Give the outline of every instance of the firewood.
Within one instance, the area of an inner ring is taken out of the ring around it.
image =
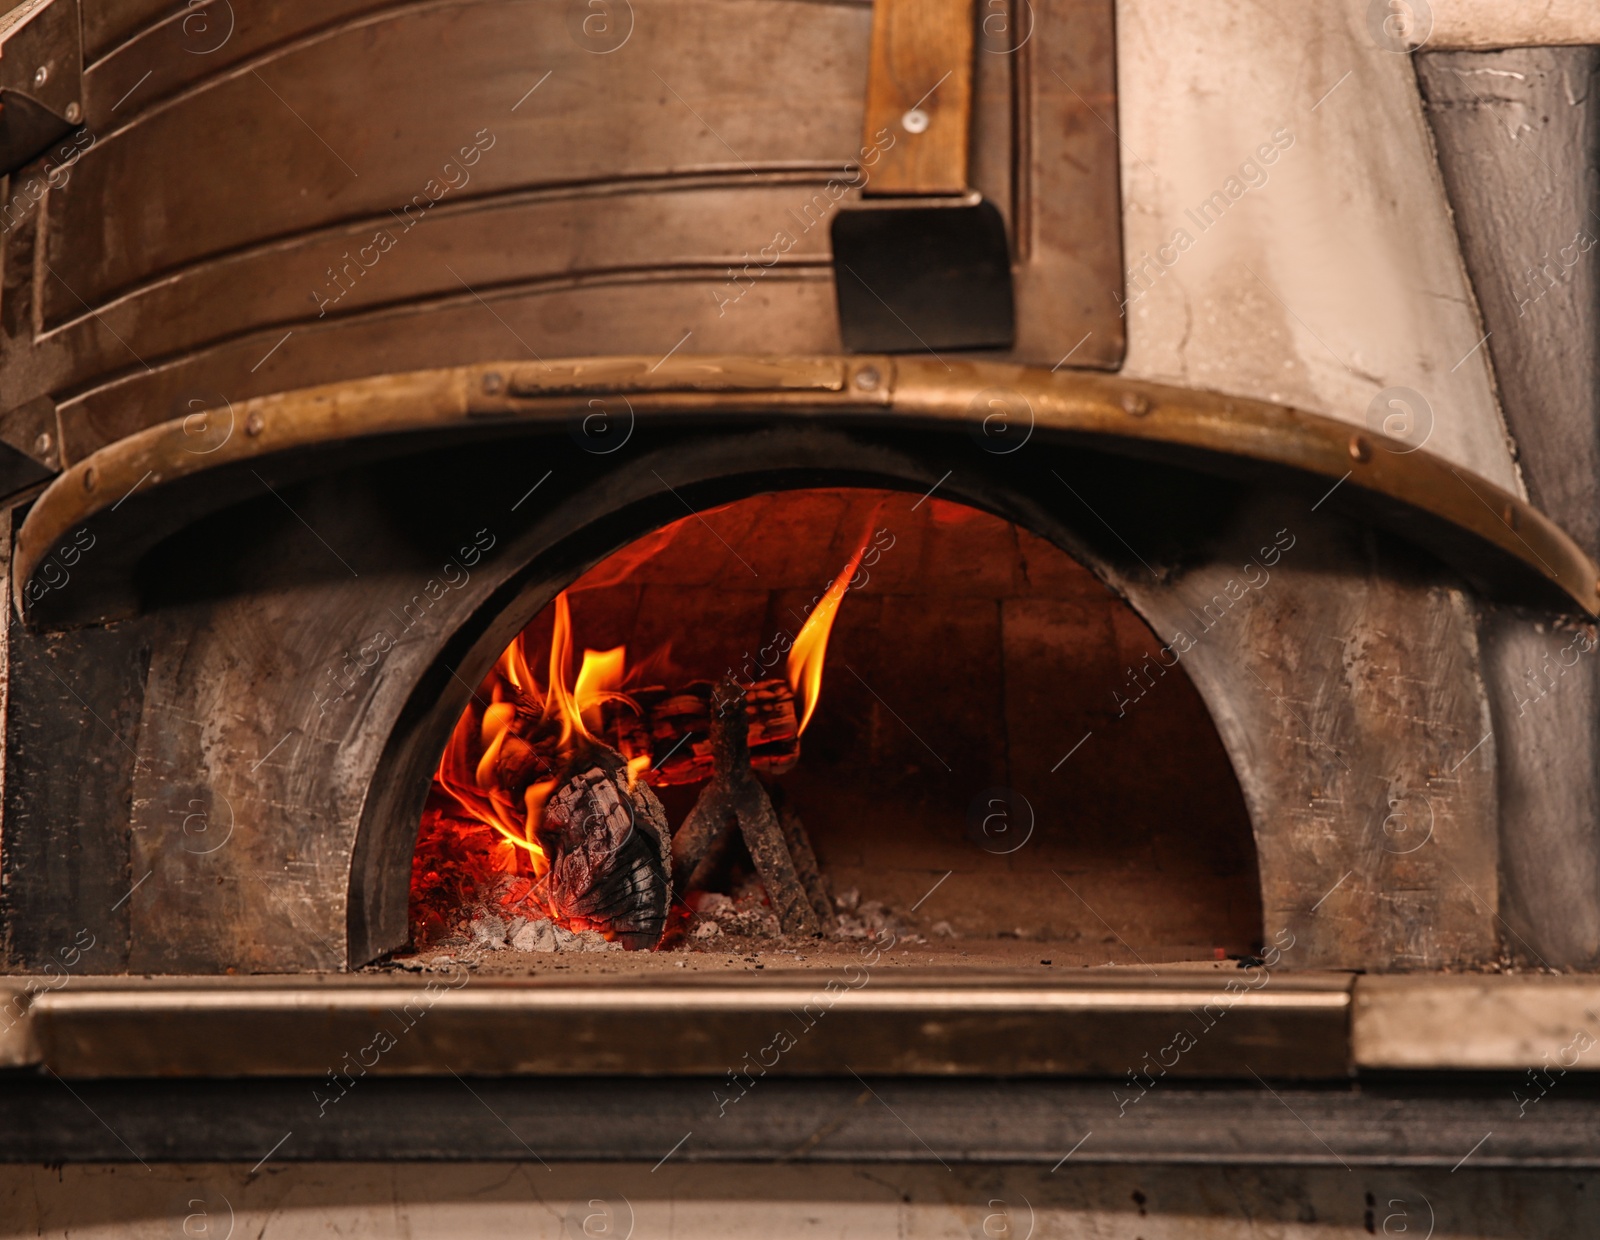
[[[642,710],[647,712],[649,745],[652,762],[649,775],[651,782],[662,786],[700,782],[712,775],[709,708],[710,684],[700,683],[675,691],[660,690],[658,695],[647,690],[635,696]]]
[[[607,746],[591,745],[582,751],[546,804],[536,834],[551,866],[541,881],[543,899],[552,915],[575,930],[598,929],[631,950],[654,948],[662,936],[671,899],[669,834],[663,806],[642,780],[629,787],[625,759]]]
[[[751,768],[744,688],[729,679],[716,686],[711,702],[709,735],[713,764],[711,779],[672,842],[675,875],[681,886],[692,877],[732,820],[736,821],[784,934],[819,935],[824,926],[798,873],[782,826],[768,796]]]
[[[626,692],[628,701],[612,700],[603,704],[597,736],[628,759],[647,754],[651,760],[641,777],[656,787],[696,784],[712,777],[711,709],[712,683],[699,680],[677,689],[650,687]],[[750,768],[760,774],[774,776],[785,773],[799,761],[800,745],[794,695],[785,679],[756,682],[747,689],[744,707]],[[547,778],[560,763],[555,756],[560,726],[530,707],[519,710],[511,735],[503,742],[497,764],[497,782],[518,797],[533,780]]]
[[[604,738],[630,757],[648,753],[653,761],[644,778],[657,787],[698,783],[710,778],[714,762],[710,737],[712,683],[700,681],[675,689],[657,687],[628,692],[638,711],[621,702],[608,702],[602,714]],[[790,770],[799,759],[800,746],[794,696],[786,680],[776,679],[754,683],[747,691],[744,708],[748,728],[747,743],[750,766],[759,773],[774,776]]]
[[[539,893],[552,915],[579,928],[587,924],[606,930],[630,948],[654,946],[662,933],[671,890],[705,883],[726,858],[730,823],[736,823],[785,933],[817,935],[833,924],[833,912],[804,828],[793,815],[781,819],[755,772],[777,774],[792,768],[800,753],[794,695],[786,681],[773,679],[745,687],[733,682],[695,682],[674,690],[659,687],[628,691],[627,700],[607,700],[590,728],[610,744],[586,741],[564,762],[559,754],[561,725],[530,702],[520,702],[495,755],[494,784],[517,806],[535,782],[555,781],[535,832],[551,866]],[[649,787],[706,782],[695,807],[673,838],[662,808]],[[628,759],[649,758],[630,790]]]
[[[813,909],[824,927],[832,927],[836,915],[831,892],[817,862],[808,834],[797,813],[781,794],[781,790],[774,790],[772,798],[796,870]]]

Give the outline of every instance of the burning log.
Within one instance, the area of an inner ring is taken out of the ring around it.
[[[654,787],[689,785],[711,779],[714,767],[711,734],[713,684],[697,680],[679,689],[656,687],[634,690],[600,705],[596,735],[641,769],[639,777]],[[745,689],[748,765],[759,774],[774,776],[790,771],[799,760],[800,746],[794,692],[782,678],[757,682]],[[520,711],[495,756],[494,767],[501,785],[520,789],[542,772],[547,776],[559,763],[560,738],[557,725],[529,710]]]
[[[824,924],[806,884],[801,876],[782,822],[751,766],[745,708],[745,691],[730,679],[716,686],[710,713],[710,747],[713,769],[710,781],[673,840],[674,876],[680,887],[690,884],[702,862],[736,821],[784,934],[820,935]],[[803,847],[812,873],[816,873],[816,862],[807,842]],[[804,832],[795,819],[796,834],[803,839]]]
[[[799,758],[799,737],[817,705],[828,629],[862,553],[858,552],[803,626],[791,650],[787,677],[752,684],[695,682],[678,689],[627,689],[626,649],[584,650],[581,669],[572,677],[573,633],[567,594],[557,595],[544,687],[528,659],[527,630],[507,647],[475,697],[482,714],[470,706],[461,716],[435,774],[435,790],[458,805],[470,821],[488,826],[511,851],[510,870],[535,876],[528,898],[560,924],[580,929],[591,926],[631,948],[653,947],[664,930],[673,879],[672,839],[661,805],[647,786],[709,782],[679,834],[679,887],[734,846],[728,823],[736,822],[785,934],[818,934],[833,921],[832,907],[803,827],[794,815],[779,816],[755,772],[786,772]]]
[[[629,702],[610,701],[601,708],[602,734],[628,757],[649,756],[650,762],[644,778],[655,787],[701,783],[713,775],[711,724],[713,684],[698,680],[678,689],[656,687],[628,691]],[[744,708],[747,725],[747,746],[752,770],[770,776],[785,773],[797,763],[801,751],[794,692],[784,679],[769,679],[747,687]]]
[[[661,940],[671,899],[671,857],[665,810],[646,783],[630,779],[624,757],[606,746],[594,744],[582,752],[546,803],[535,835],[551,866],[535,889],[558,922],[579,931],[588,927],[601,931],[630,950],[649,949]]]

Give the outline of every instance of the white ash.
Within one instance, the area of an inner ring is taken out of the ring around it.
[[[780,922],[770,906],[761,885],[757,882],[743,882],[732,896],[715,892],[692,892],[687,898],[693,914],[688,931],[690,940],[701,941],[724,937],[771,939],[781,937]]]
[[[506,874],[478,890],[478,899],[466,912],[467,919],[460,927],[460,941],[480,951],[491,952],[510,950],[526,953],[624,951],[620,943],[610,942],[596,930],[575,932],[539,916],[527,917],[513,910],[517,896],[526,896],[530,885],[526,879]]]
[[[838,935],[846,939],[881,939],[886,932],[898,939],[908,937],[908,928],[881,900],[861,901],[856,890],[852,889],[836,898]]]
[[[591,952],[623,950],[622,944],[606,940],[602,934],[593,930],[574,932],[545,919],[526,919],[513,917],[508,932],[506,945],[517,951],[545,953],[554,952]]]
[[[508,917],[485,912],[476,914],[467,925],[469,945],[481,952],[496,952],[508,949],[526,953],[592,952],[624,949],[621,944],[607,941],[603,935],[593,930],[575,932],[542,918],[524,918],[514,914]]]
[[[779,939],[783,937],[779,922],[768,901],[759,880],[752,877],[739,884],[732,895],[712,892],[693,892],[686,898],[694,914],[687,931],[691,943],[705,943],[725,937],[736,938]],[[861,900],[859,889],[851,888],[835,896],[836,926],[833,937],[850,940],[883,939],[888,935],[900,941],[923,942],[922,938],[910,932],[910,927],[880,900]]]
[[[489,950],[500,950],[506,948],[506,924],[503,919],[492,914],[485,914],[472,919],[468,927],[471,941],[474,947]]]
[[[551,951],[558,950],[554,924],[547,921],[525,921],[509,937],[509,947],[520,952]]]

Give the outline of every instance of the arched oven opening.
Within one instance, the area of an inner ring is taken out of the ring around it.
[[[678,962],[771,950],[813,959],[885,930],[920,960],[974,965],[1147,963],[1251,954],[1261,945],[1261,890],[1248,813],[1208,709],[1182,669],[1142,667],[1159,643],[1137,612],[1062,549],[1001,516],[938,495],[856,486],[767,491],[684,515],[630,541],[571,580],[527,618],[524,594],[507,611],[515,635],[477,679],[432,768],[410,864],[408,955],[469,957],[480,967],[523,972],[620,949],[658,949]]]

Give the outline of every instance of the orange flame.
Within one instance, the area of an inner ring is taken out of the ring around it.
[[[638,708],[622,689],[629,681],[626,646],[600,651],[585,648],[575,677],[573,621],[567,591],[556,596],[545,683],[542,687],[530,659],[526,631],[509,644],[483,682],[475,705],[463,713],[441,758],[434,782],[473,820],[490,827],[509,848],[505,864],[543,876],[551,865],[537,837],[545,806],[558,785],[556,768],[581,744],[593,741],[602,729],[602,706],[612,700]],[[817,708],[828,639],[843,599],[868,548],[864,542],[813,609],[788,652],[787,675],[799,708],[799,731],[803,732]],[[629,786],[647,776],[651,759],[649,754],[626,755]],[[635,678],[652,664],[649,658],[632,673]],[[519,797],[512,790],[531,776]]]
[[[601,728],[600,706],[606,701],[625,699],[620,691],[626,671],[626,648],[620,646],[604,652],[585,649],[582,664],[573,688],[572,699],[578,710],[585,735],[590,735]]]
[[[548,770],[528,786],[519,805],[499,782],[502,765],[525,769],[539,761],[532,746],[516,733],[520,711],[539,710],[541,723],[553,719],[559,724],[558,756],[568,756],[578,740],[592,740],[601,725],[600,708],[608,700],[630,701],[621,691],[626,671],[626,647],[600,652],[586,649],[575,681],[568,682],[572,651],[572,622],[566,592],[557,597],[549,665],[549,690],[542,690],[527,658],[525,634],[519,634],[504,652],[482,686],[492,699],[475,722],[473,709],[464,712],[441,759],[435,782],[472,818],[487,825],[517,850],[524,852],[536,876],[547,872],[550,863],[536,837],[544,807],[558,783]],[[637,777],[637,759],[629,764],[630,777]]]
[[[564,751],[570,746],[575,731],[588,740],[588,734],[584,727],[580,711],[566,682],[567,670],[571,663],[572,648],[570,608],[565,591],[557,596],[549,662],[549,691],[544,700],[543,718],[547,719],[554,713],[559,719],[561,726],[559,748]]]
[[[550,692],[545,697],[544,718],[556,713],[561,725],[559,748],[563,753],[571,746],[574,736],[593,741],[593,731],[600,728],[600,707],[607,700],[628,700],[620,691],[626,672],[626,647],[620,646],[604,652],[585,649],[577,679],[569,686],[566,678],[572,655],[572,625],[567,595],[564,590],[556,599],[549,669]]]
[[[549,864],[531,829],[538,818],[518,813],[504,792],[495,785],[495,765],[506,743],[523,744],[509,734],[516,710],[511,703],[497,702],[485,709],[483,722],[474,729],[472,711],[464,712],[442,757],[434,782],[455,800],[470,817],[491,826],[503,840],[528,854],[529,864],[536,874],[543,874]],[[472,762],[473,732],[490,739],[477,763]],[[546,782],[544,796],[555,788],[554,779]],[[528,790],[531,804],[533,789]]]
[[[818,704],[828,639],[844,595],[854,577],[867,548],[865,542],[843,570],[834,580],[800,630],[789,653],[786,666],[787,678],[802,707],[798,732],[803,733]]]

